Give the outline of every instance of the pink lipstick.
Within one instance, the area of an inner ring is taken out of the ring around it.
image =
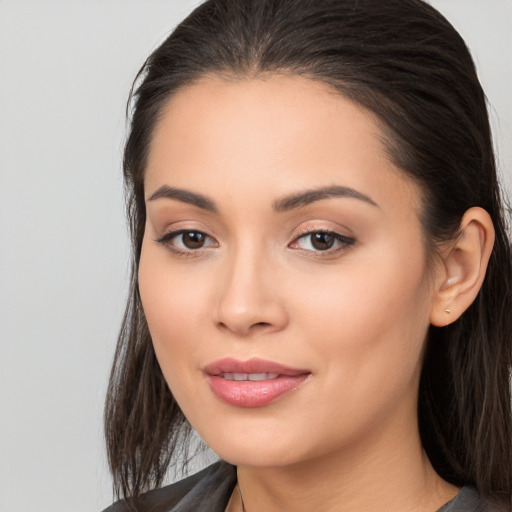
[[[290,368],[274,362],[257,359],[253,359],[246,361],[240,361],[230,358],[226,358],[207,365],[203,370],[206,375],[208,383],[216,396],[228,404],[240,407],[250,408],[261,407],[269,404],[286,394],[296,389],[307,380],[311,373],[307,370]]]

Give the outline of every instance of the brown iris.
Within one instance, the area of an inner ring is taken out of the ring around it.
[[[182,241],[185,247],[189,249],[197,249],[202,248],[205,242],[206,237],[203,233],[195,231],[191,231],[189,232],[183,232],[181,236],[182,236]]]
[[[334,245],[335,239],[335,235],[332,233],[314,233],[310,235],[311,237],[311,243],[314,248],[318,250],[326,250],[330,249]]]

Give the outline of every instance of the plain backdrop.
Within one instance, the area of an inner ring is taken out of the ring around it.
[[[111,502],[112,496],[102,440],[102,410],[107,378],[124,305],[128,272],[128,247],[122,200],[121,154],[125,131],[124,107],[132,79],[147,55],[199,1],[185,0],[0,0],[0,512],[74,512],[99,511]],[[510,192],[512,184],[512,0],[437,0],[432,3],[441,10],[462,34],[473,52],[491,106],[492,120],[503,178]]]

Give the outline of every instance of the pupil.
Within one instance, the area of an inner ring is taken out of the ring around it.
[[[327,233],[316,233],[312,235],[312,244],[315,249],[321,250],[325,250],[329,249],[333,246],[335,239],[333,234]]]
[[[186,232],[188,233],[183,233],[182,238],[184,244],[187,248],[192,249],[196,249],[201,248],[204,244],[204,234],[197,232]]]

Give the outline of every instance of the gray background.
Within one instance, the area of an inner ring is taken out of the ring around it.
[[[131,80],[149,52],[199,1],[161,0],[0,0],[0,512],[67,512],[98,511],[111,501],[110,481],[103,451],[101,419],[105,388],[126,292],[128,246],[122,205],[121,150],[125,132],[124,107]],[[509,191],[512,187],[512,0],[437,0],[432,3],[450,19],[471,47],[492,107],[493,126],[502,169]]]

